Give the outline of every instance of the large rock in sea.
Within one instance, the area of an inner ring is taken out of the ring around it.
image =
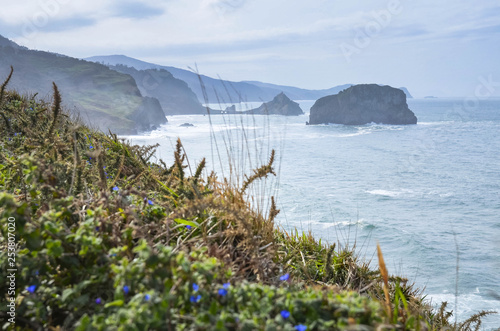
[[[400,125],[407,124],[416,124],[417,120],[416,116],[408,107],[405,94],[402,90],[388,86],[381,86],[374,84],[362,84],[353,86],[335,95],[328,96],[321,98],[311,107],[310,114],[309,124],[326,124],[330,123],[350,125],[360,125],[372,123]]]
[[[295,116],[304,114],[298,103],[291,100],[282,92],[271,101],[266,103],[263,103],[260,107],[243,112],[249,114],[272,115],[276,115]]]

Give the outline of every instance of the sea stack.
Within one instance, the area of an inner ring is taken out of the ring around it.
[[[406,100],[406,95],[402,90],[388,86],[380,86],[376,84],[362,84],[352,86],[342,91],[337,94],[324,97],[317,100],[310,110],[309,124],[327,124],[329,123],[351,125],[361,125],[371,123],[401,125],[418,123],[415,115],[408,107]]]
[[[277,115],[292,116],[296,116],[304,114],[298,103],[295,102],[290,99],[282,92],[271,101],[266,103],[263,103],[260,107],[243,112],[249,114],[270,115]]]

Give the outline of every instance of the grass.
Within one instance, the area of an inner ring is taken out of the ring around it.
[[[472,330],[488,312],[482,312],[460,325],[452,325],[445,307],[436,312],[425,303],[420,292],[404,279],[388,275],[381,262],[379,269],[372,269],[357,256],[354,250],[338,245],[325,245],[308,233],[286,232],[273,223],[278,211],[272,197],[267,212],[251,206],[246,193],[248,188],[274,173],[274,154],[237,186],[213,173],[204,176],[205,161],[193,166],[194,172],[187,171],[186,155],[180,140],[176,145],[173,164],[151,161],[157,146],[140,147],[119,139],[113,134],[106,134],[93,130],[67,115],[60,105],[60,96],[55,85],[52,105],[5,89],[8,79],[2,87],[0,97],[0,211],[2,222],[0,241],[0,277],[7,277],[6,265],[9,253],[14,251],[17,268],[15,294],[10,296],[4,282],[0,287],[2,295],[16,299],[16,325],[5,323],[2,327],[20,330],[290,330],[354,330],[439,330],[444,327],[460,330]],[[15,218],[17,250],[9,249],[6,219]],[[5,322],[12,318],[6,306],[2,305],[0,315]]]

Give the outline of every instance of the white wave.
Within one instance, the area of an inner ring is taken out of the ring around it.
[[[308,225],[311,225],[321,227],[326,230],[340,227],[344,227],[357,226],[364,228],[362,227],[370,226],[371,224],[366,222],[365,219],[361,218],[357,220],[339,221],[329,222],[313,220],[308,222]]]
[[[373,195],[377,195],[391,197],[397,197],[405,193],[407,193],[411,191],[409,190],[391,191],[389,190],[377,189],[375,190],[365,191],[365,192]]]

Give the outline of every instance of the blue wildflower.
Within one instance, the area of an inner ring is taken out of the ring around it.
[[[37,287],[36,285],[32,285],[28,287],[27,290],[28,292],[33,293],[34,293]]]
[[[290,273],[286,273],[286,274],[280,277],[281,282],[282,281],[286,281],[288,280],[290,275],[288,274]]]
[[[17,133],[14,133],[15,136],[17,136]]]
[[[192,287],[195,292],[197,292],[199,290],[199,286],[195,283],[193,283]]]
[[[186,225],[186,228],[189,230],[193,229],[192,228],[192,226],[190,225]]]
[[[153,202],[151,200],[147,200],[147,202],[149,205],[153,205]]]
[[[124,287],[123,285],[123,290],[125,294],[128,294],[130,290],[128,286],[126,284]]]
[[[118,255],[115,253],[111,254],[110,253],[110,257],[115,257]]]
[[[102,302],[101,298],[97,298],[96,300],[95,298],[95,303],[99,305],[99,304],[103,303]]]
[[[103,166],[103,169],[106,169],[106,166]]]
[[[295,329],[298,331],[305,331],[307,330],[307,326],[300,324],[296,326],[295,325]]]
[[[226,296],[228,292],[226,289],[219,289],[218,292],[219,295],[222,296]]]
[[[36,277],[37,276],[39,275],[39,271],[37,269],[35,272]]]
[[[196,303],[200,301],[201,299],[201,295],[196,296],[192,295],[190,298],[190,300],[192,303]]]
[[[282,310],[280,313],[283,318],[286,319],[290,317],[290,312],[286,310]]]
[[[96,231],[99,231],[100,229],[99,225],[98,227],[97,225],[95,228]]]
[[[223,286],[224,289],[228,289],[230,287],[230,283],[228,282],[229,283],[224,283]]]
[[[144,301],[149,301],[151,298],[152,297],[148,294],[146,294],[144,298],[146,300]]]
[[[119,189],[116,185],[114,188],[113,186],[113,191],[118,191]]]
[[[93,146],[91,145],[90,144],[89,149],[93,149]]]

